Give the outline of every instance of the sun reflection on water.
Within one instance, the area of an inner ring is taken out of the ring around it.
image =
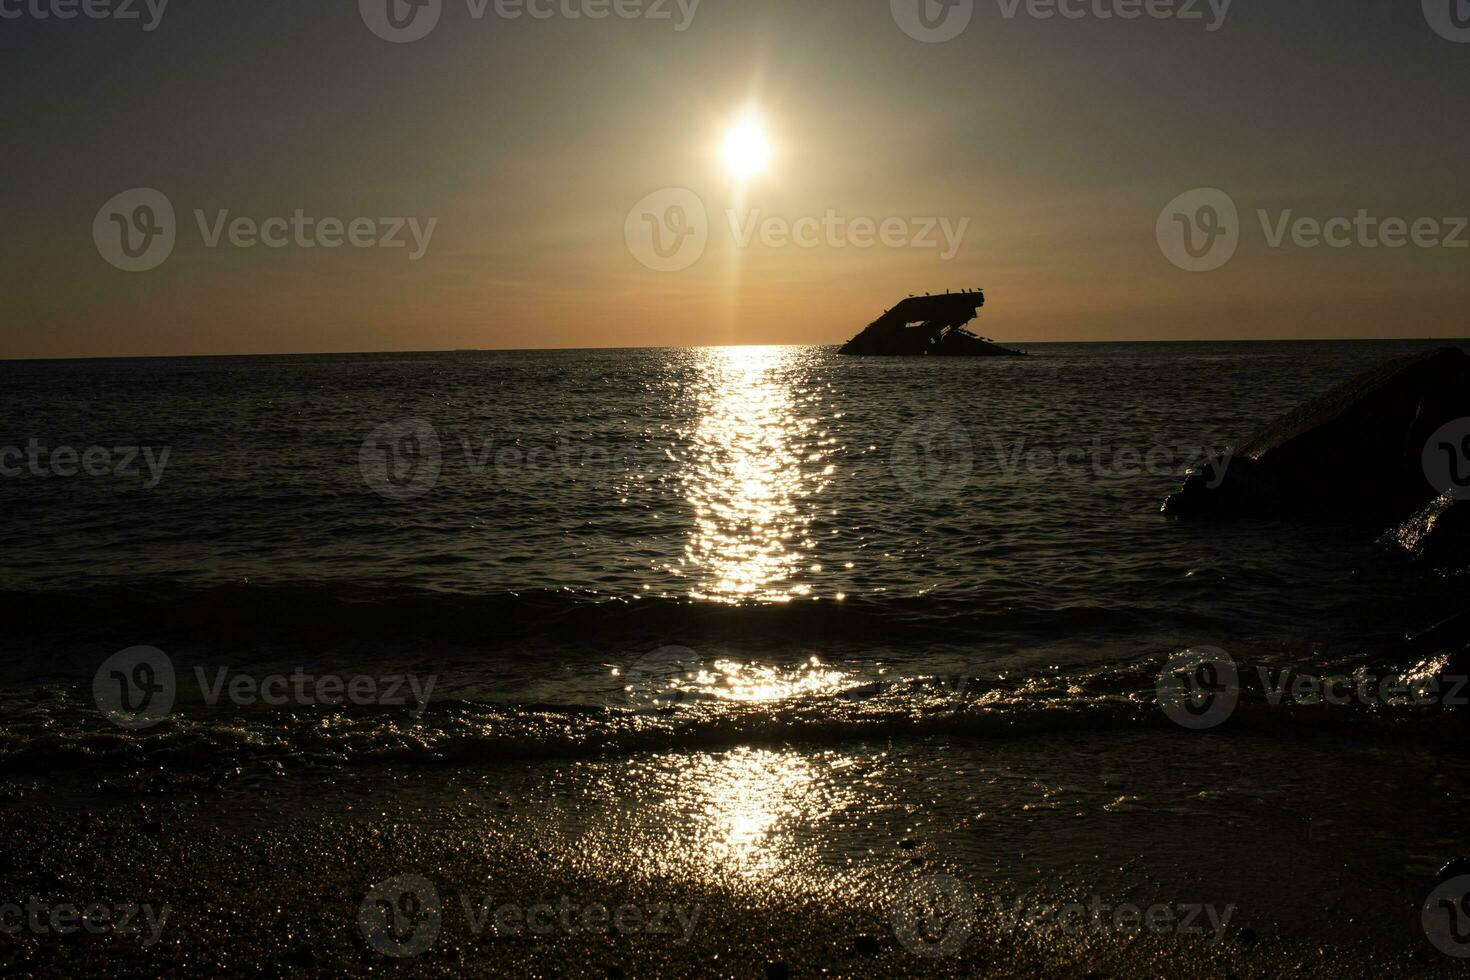
[[[826,667],[814,656],[805,664],[795,669],[784,670],[770,665],[723,660],[715,661],[710,671],[702,671],[698,679],[717,696],[725,700],[747,702],[770,702],[803,695],[834,694],[855,684],[847,672]]]
[[[621,682],[622,692],[632,698],[658,706],[672,704],[691,706],[701,701],[752,704],[770,704],[805,697],[833,697],[871,683],[872,678],[864,672],[834,668],[814,656],[790,667],[721,657],[705,661],[668,662],[654,666],[646,659]],[[615,669],[614,676],[623,676]]]
[[[695,513],[695,528],[685,549],[684,563],[695,580],[689,594],[696,598],[724,601],[787,601],[812,594],[811,584],[801,581],[803,570],[812,570],[816,542],[812,535],[812,498],[825,487],[834,469],[829,460],[835,440],[822,431],[810,408],[790,380],[799,349],[779,347],[712,348],[704,352],[703,378],[697,393],[699,417],[691,436],[692,454],[685,472],[686,499]]]

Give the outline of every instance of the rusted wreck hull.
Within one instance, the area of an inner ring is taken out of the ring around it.
[[[983,291],[908,298],[900,302],[840,349],[841,354],[868,356],[966,356],[971,357],[1024,356],[1021,352],[1010,350],[979,337],[964,328],[977,314],[984,301]]]

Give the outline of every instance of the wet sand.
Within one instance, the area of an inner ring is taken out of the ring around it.
[[[99,972],[143,976],[294,970],[348,975],[631,976],[937,975],[942,976],[1455,976],[1462,965],[1430,947],[1417,924],[1428,873],[1458,836],[1441,824],[1465,806],[1461,791],[1433,785],[1434,764],[1382,746],[1288,745],[1257,740],[1155,736],[1069,741],[858,745],[823,751],[774,747],[540,763],[455,772],[245,773],[212,787],[179,785],[165,774],[133,773],[71,786],[12,780],[4,785],[4,901],[166,908],[155,943],[147,936],[22,930],[2,937],[10,972],[62,976]],[[1297,797],[1356,773],[1387,793],[1400,818],[1374,831],[1358,792],[1307,805]],[[1013,926],[1003,911],[1094,896],[1102,915]],[[1200,905],[1230,918],[1219,934],[1179,934],[1186,908]],[[1126,908],[1170,907],[1152,930],[1130,928]],[[1191,781],[1222,766],[1254,775],[1206,787]],[[960,882],[974,913],[947,901],[944,882]]]

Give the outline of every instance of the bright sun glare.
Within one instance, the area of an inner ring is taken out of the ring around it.
[[[765,172],[769,164],[772,150],[760,120],[752,114],[744,117],[735,123],[726,135],[722,149],[722,154],[727,167],[733,176],[741,181],[748,180]]]

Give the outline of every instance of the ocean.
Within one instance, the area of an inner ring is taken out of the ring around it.
[[[827,347],[428,353],[0,363],[0,509],[4,522],[0,775],[99,792],[175,797],[204,787],[228,800],[293,799],[291,806],[396,807],[426,781],[497,799],[517,789],[580,855],[881,901],[909,860],[872,856],[906,837],[979,890],[1077,886],[1232,900],[1262,929],[1314,936],[1318,927],[1280,887],[1281,868],[1405,944],[1416,927],[1404,910],[1438,865],[1457,855],[1467,783],[1442,718],[1428,709],[1370,702],[1286,709],[1248,695],[1221,732],[1188,732],[1159,709],[1160,669],[1185,650],[1223,650],[1245,673],[1360,674],[1409,636],[1460,610],[1464,571],[1422,568],[1378,541],[1374,528],[1328,523],[1191,523],[1159,514],[1187,468],[1352,374],[1431,342],[1033,344],[1017,359],[843,358]],[[1322,496],[1354,493],[1354,473],[1321,473]]]

